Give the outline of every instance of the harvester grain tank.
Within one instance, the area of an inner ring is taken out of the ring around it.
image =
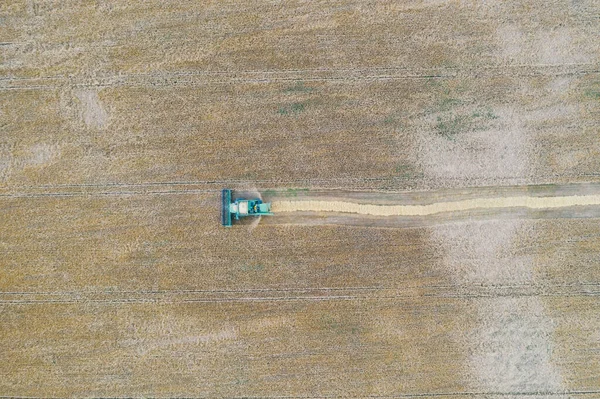
[[[222,205],[221,209],[222,225],[226,227],[231,227],[233,219],[238,220],[241,218],[249,216],[255,216],[272,215],[271,210],[271,203],[264,203],[261,199],[257,198],[253,199],[237,198],[233,201],[231,195],[233,190],[227,189],[222,189]]]

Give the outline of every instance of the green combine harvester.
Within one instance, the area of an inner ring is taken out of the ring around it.
[[[222,221],[222,225],[226,227],[232,227],[232,219],[238,220],[243,217],[250,216],[274,215],[270,212],[271,204],[269,203],[265,203],[260,199],[251,199],[237,198],[232,203],[231,195],[233,190],[227,189],[222,189],[222,206],[221,211]]]

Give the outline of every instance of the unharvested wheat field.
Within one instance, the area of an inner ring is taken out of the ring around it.
[[[600,41],[600,3],[592,0],[544,1],[229,1],[96,1],[6,0],[0,3],[0,398],[140,397],[401,398],[600,398]],[[282,212],[225,228],[220,225],[220,189],[261,196]]]

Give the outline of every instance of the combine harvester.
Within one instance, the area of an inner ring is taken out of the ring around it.
[[[243,217],[250,216],[274,215],[271,212],[271,203],[265,203],[260,199],[251,199],[237,198],[232,203],[231,196],[232,190],[228,189],[222,189],[222,206],[221,211],[222,221],[222,225],[226,227],[232,227],[232,216],[237,220]]]

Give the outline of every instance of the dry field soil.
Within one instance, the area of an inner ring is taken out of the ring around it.
[[[600,398],[600,3],[596,0],[499,1],[387,0],[195,0],[4,0],[0,2],[0,398],[176,397],[359,398]],[[220,225],[220,189],[260,193],[279,214],[226,229]]]

